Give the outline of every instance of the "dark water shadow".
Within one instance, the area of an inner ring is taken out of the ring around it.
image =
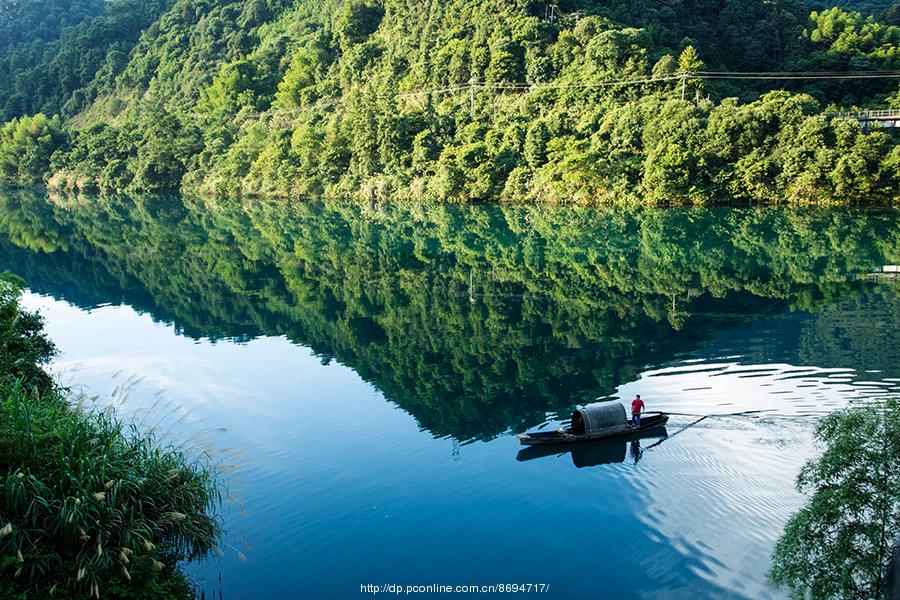
[[[885,583],[886,591],[886,600],[900,600],[900,538],[896,542],[893,554],[886,571]]]
[[[516,457],[517,461],[524,462],[550,456],[571,453],[572,461],[577,468],[591,467],[608,464],[623,463],[629,455],[636,463],[642,456],[643,450],[640,444],[640,440],[647,439],[664,439],[668,437],[667,429],[663,427],[652,430],[609,439],[571,444],[562,444],[529,446],[519,451]]]

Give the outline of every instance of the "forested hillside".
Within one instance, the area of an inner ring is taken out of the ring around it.
[[[866,16],[874,16],[884,22],[895,25],[900,24],[897,19],[900,14],[900,5],[892,0],[846,0],[836,4],[842,9],[859,12]],[[814,10],[821,10],[832,5],[821,2],[821,0],[813,0],[807,3]]]
[[[58,39],[62,31],[92,17],[102,14],[104,6],[104,0],[0,0],[0,50],[4,51],[12,46],[39,41],[48,42]]]
[[[13,83],[0,93],[6,125],[0,131],[0,177],[20,184],[46,180],[55,188],[151,191],[182,190],[205,194],[286,197],[349,196],[477,201],[699,203],[728,200],[813,203],[895,201],[900,195],[900,147],[890,131],[865,132],[854,120],[830,117],[827,112],[854,107],[900,107],[897,79],[722,79],[715,72],[883,72],[900,70],[900,27],[838,8],[813,11],[800,0],[634,0],[614,2],[511,0],[203,0],[110,0],[99,16],[77,18],[57,35],[0,47],[0,76]],[[3,23],[33,17],[23,3],[2,6]],[[72,14],[93,14],[88,1]]]
[[[144,29],[148,28],[170,4],[172,0],[72,0],[68,2],[37,0],[21,0],[17,2],[4,2],[0,8],[0,78],[5,84],[0,90],[0,118],[7,120],[18,116],[40,112],[71,117],[81,111],[102,91],[112,92],[114,79],[127,63],[130,52]]]

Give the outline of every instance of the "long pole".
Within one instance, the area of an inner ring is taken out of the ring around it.
[[[681,96],[681,100],[685,100],[685,96],[686,82],[687,74],[683,74],[685,75],[682,75],[682,83]]]
[[[469,79],[470,89],[470,117],[474,120],[475,117],[474,112],[475,108],[474,105],[475,77],[473,77]]]
[[[674,433],[665,437],[650,445],[646,450],[651,449],[659,445],[663,442],[681,433],[687,429],[709,418],[714,417],[744,416],[762,412],[764,412],[759,410],[752,410],[742,412],[723,414],[710,414],[704,415],[680,429]],[[670,415],[699,416],[695,414],[683,413],[666,413]]]

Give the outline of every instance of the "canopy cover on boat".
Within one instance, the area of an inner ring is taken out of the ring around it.
[[[577,409],[572,416],[572,427],[575,434],[611,433],[625,430],[627,426],[626,412],[624,406],[616,401],[610,401],[585,406]]]

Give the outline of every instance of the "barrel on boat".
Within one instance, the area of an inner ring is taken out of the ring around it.
[[[588,405],[577,409],[573,413],[571,423],[572,433],[576,435],[586,435],[590,436],[611,435],[626,431],[628,423],[624,406],[615,400]]]

